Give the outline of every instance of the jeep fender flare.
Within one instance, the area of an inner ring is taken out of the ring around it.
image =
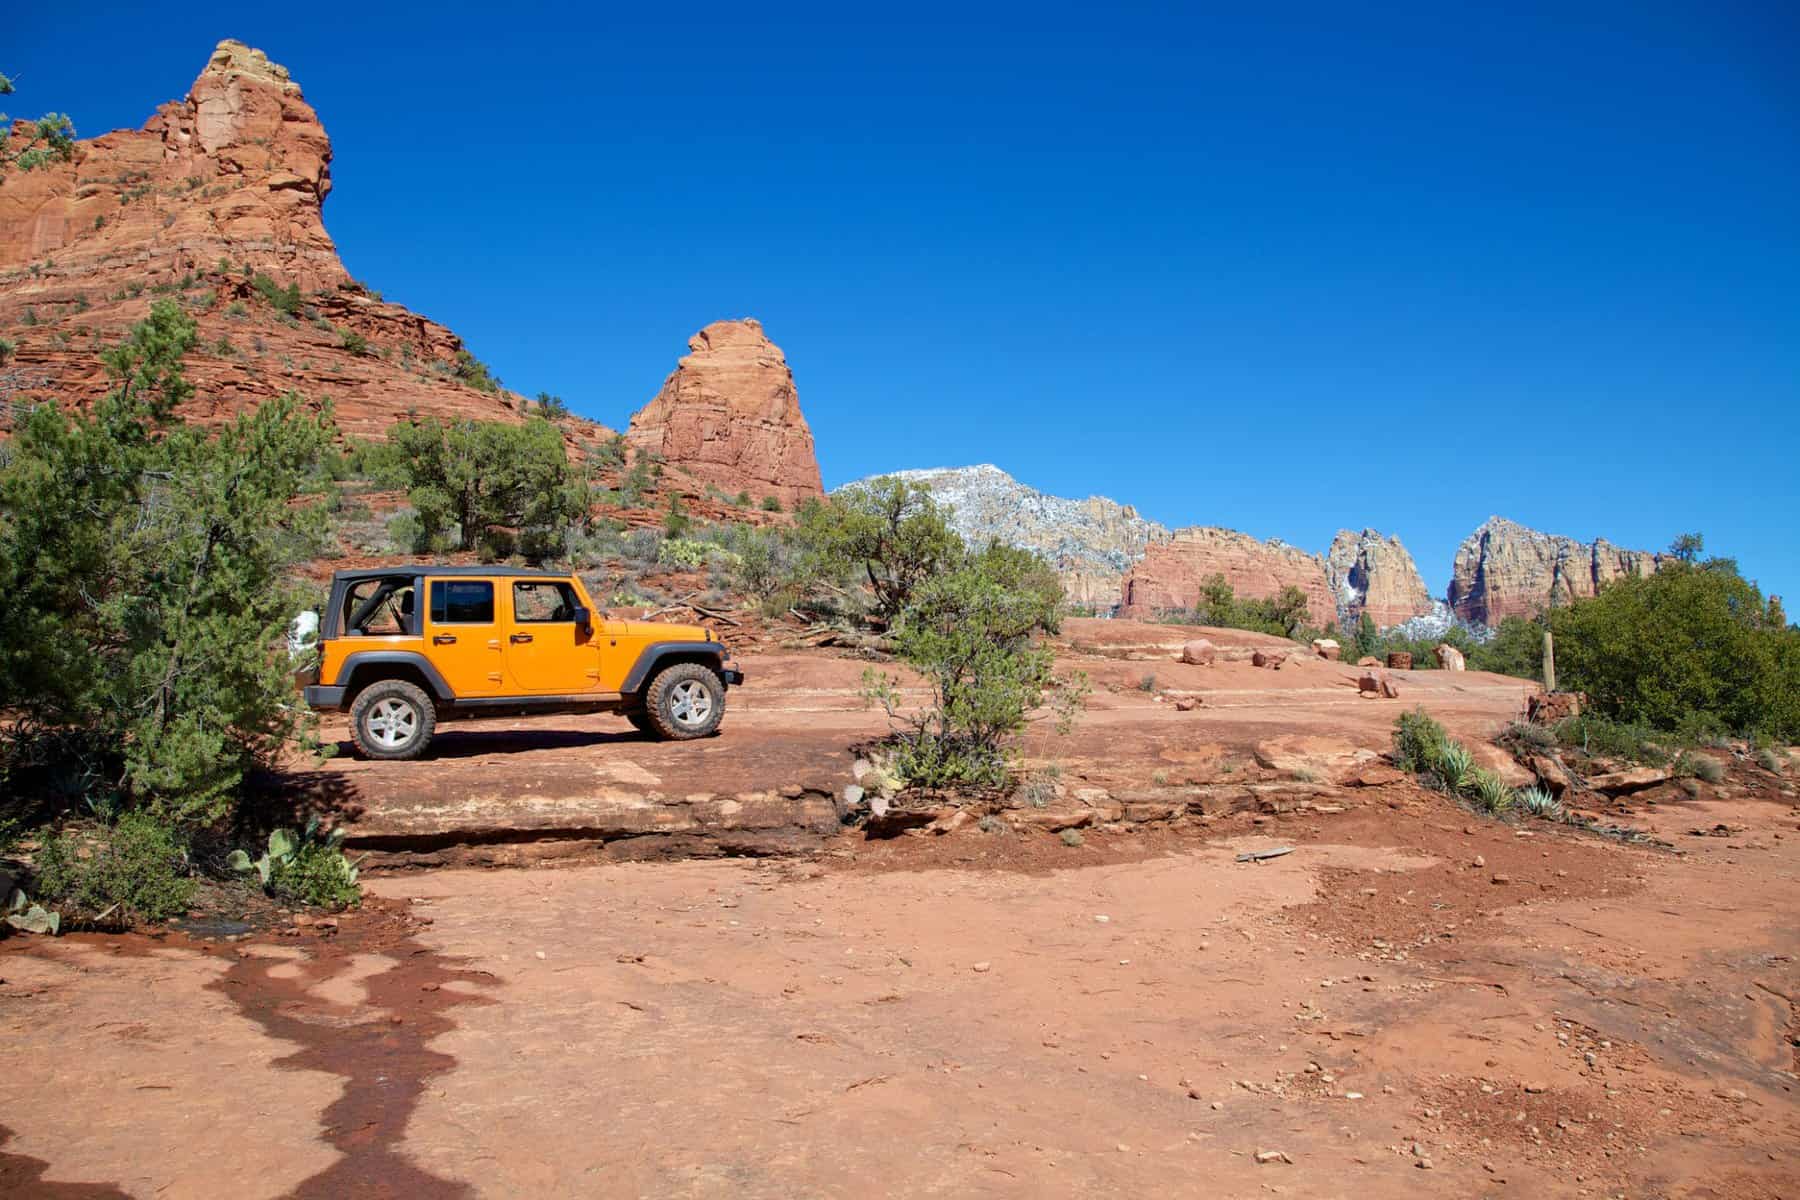
[[[695,642],[654,643],[644,648],[620,687],[625,696],[639,693],[650,676],[663,664],[680,661],[704,661],[716,671],[721,669],[727,654],[726,647],[720,642]]]
[[[414,668],[423,676],[437,699],[447,701],[454,699],[453,691],[426,656],[418,652],[393,650],[356,651],[346,657],[340,666],[335,683],[346,688],[359,668],[404,665]]]

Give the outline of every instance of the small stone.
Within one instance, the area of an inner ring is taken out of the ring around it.
[[[1093,920],[1097,923],[1105,924],[1110,922],[1110,917],[1105,914],[1096,914]]]
[[[1210,1103],[1210,1108],[1215,1111],[1222,1110],[1223,1106],[1222,1102],[1214,1101]]]
[[[1478,855],[1473,860],[1473,866],[1476,868],[1484,868],[1486,865],[1486,861],[1484,856]]]
[[[861,786],[853,783],[845,786],[842,794],[843,802],[847,808],[854,808],[863,802],[865,793]]]
[[[1529,1094],[1541,1094],[1547,1092],[1549,1088],[1548,1084],[1541,1081],[1533,1081],[1523,1084],[1523,1090]]]
[[[977,973],[988,973],[991,969],[991,963],[983,960],[972,965],[971,970]]]
[[[1506,885],[1511,883],[1511,876],[1504,874],[1496,874],[1492,876],[1491,881],[1494,885]]]
[[[1292,1159],[1285,1153],[1279,1150],[1266,1149],[1255,1151],[1255,1161],[1259,1164],[1281,1163],[1292,1164]]]

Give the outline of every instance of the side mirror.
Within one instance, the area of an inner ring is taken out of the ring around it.
[[[573,611],[574,623],[579,629],[588,630],[592,629],[592,613],[587,607],[577,605]]]

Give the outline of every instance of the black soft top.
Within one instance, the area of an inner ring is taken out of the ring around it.
[[[383,568],[364,568],[334,571],[333,582],[353,582],[399,576],[448,576],[569,578],[570,573],[540,568],[513,567],[509,566],[417,565],[402,564]]]

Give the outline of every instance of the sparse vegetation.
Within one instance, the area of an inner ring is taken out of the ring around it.
[[[911,785],[930,787],[957,785],[1001,786],[1008,775],[1008,740],[1022,728],[1031,713],[1048,703],[1061,730],[1070,727],[1087,688],[1085,676],[1055,677],[1051,650],[1036,637],[1057,620],[1060,593],[1053,602],[1026,581],[1011,549],[992,547],[952,569],[916,582],[911,598],[892,626],[896,655],[924,676],[932,696],[927,703],[903,714],[899,679],[871,669],[864,674],[865,698],[882,706],[897,729],[890,739],[893,768]]]
[[[194,889],[185,839],[174,827],[146,812],[127,812],[110,826],[102,825],[86,838],[67,831],[48,837],[36,857],[35,898],[53,904],[70,924],[127,924],[136,921],[158,921],[182,914],[190,903]]]
[[[341,852],[345,831],[339,826],[321,838],[317,818],[313,818],[298,836],[286,829],[273,830],[268,838],[266,851],[254,861],[243,849],[232,851],[226,862],[231,869],[244,874],[255,873],[265,891],[285,902],[340,909],[360,902],[359,867]]]
[[[303,298],[297,283],[290,282],[284,289],[266,274],[258,273],[251,278],[251,286],[262,298],[280,313],[290,316],[299,315],[304,305]],[[221,260],[220,273],[228,273],[229,263]]]
[[[0,183],[4,183],[5,171],[14,168],[23,171],[30,171],[52,161],[73,161],[75,129],[68,116],[52,112],[25,124],[23,144],[19,143],[12,118],[0,112],[0,128],[10,135],[0,143]],[[11,79],[0,73],[0,95],[12,94],[15,89]]]

